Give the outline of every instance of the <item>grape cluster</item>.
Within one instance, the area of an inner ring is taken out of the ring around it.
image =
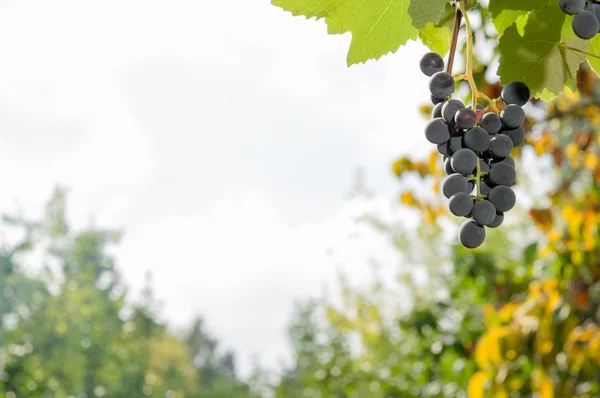
[[[600,4],[592,3],[588,4],[586,0],[559,0],[559,5],[563,12],[569,15],[575,15],[572,21],[572,28],[574,32],[579,38],[587,40],[592,39],[596,34],[600,32]]]
[[[521,107],[529,101],[530,89],[523,82],[512,82],[505,86],[501,95],[505,105],[500,113],[492,112],[484,113],[482,105],[478,105],[476,110],[466,107],[460,100],[450,98],[455,89],[455,81],[451,75],[443,71],[444,65],[442,57],[438,54],[431,52],[424,55],[420,63],[421,71],[430,77],[429,87],[433,104],[432,119],[426,126],[425,133],[427,140],[436,145],[443,158],[445,171],[447,175],[441,185],[441,190],[449,200],[449,211],[456,216],[468,218],[459,228],[459,239],[462,245],[468,248],[475,248],[481,245],[485,238],[485,227],[495,228],[501,225],[504,219],[504,213],[512,209],[516,202],[516,197],[511,187],[516,181],[515,163],[510,154],[514,147],[522,145],[525,139],[525,132],[522,125],[525,119],[525,113]]]

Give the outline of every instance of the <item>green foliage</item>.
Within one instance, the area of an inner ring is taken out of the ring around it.
[[[303,15],[309,18],[313,17],[324,18],[328,26],[328,33],[333,34],[352,33],[352,40],[348,54],[347,61],[348,65],[365,62],[371,58],[378,59],[387,53],[395,51],[409,40],[418,38],[418,30],[413,26],[409,12],[410,1],[398,0],[328,0],[324,1],[316,0],[271,0],[273,4],[293,13],[293,15]]]
[[[506,29],[515,23],[518,17],[525,15],[532,11],[541,9],[546,5],[556,5],[557,2],[550,0],[491,0],[489,4],[489,10],[491,14],[491,20],[495,27],[499,35],[502,35]]]
[[[149,279],[139,304],[127,297],[117,267],[106,249],[119,242],[119,231],[96,229],[72,232],[66,220],[66,190],[58,188],[48,203],[42,222],[30,222],[17,217],[5,217],[3,228],[25,238],[11,247],[5,247],[0,253],[0,320],[0,396],[45,397],[101,396],[110,398],[158,396],[164,397],[223,398],[252,396],[249,386],[236,378],[233,354],[217,352],[217,342],[205,333],[197,319],[185,336],[177,337],[156,320],[156,305]],[[43,252],[44,267],[38,264],[36,274],[25,273],[21,258],[35,250]]]
[[[565,84],[574,90],[576,81],[576,73],[580,64],[587,58],[583,52],[588,48],[588,41],[573,37],[572,31],[568,40],[563,41],[563,26],[567,23],[569,27],[572,17],[566,15],[557,6],[546,6],[540,10],[532,12],[529,16],[522,36],[518,31],[515,24],[508,28],[500,39],[499,49],[500,57],[500,65],[498,73],[502,82],[522,81],[528,85],[533,95],[549,100],[563,91]]]
[[[575,37],[571,27],[572,16],[564,14],[555,0],[490,0],[488,10],[476,1],[467,1],[467,7],[472,13],[479,12],[485,23],[488,19],[495,25],[497,38],[485,33],[486,39],[499,40],[496,53],[499,63],[499,74],[503,84],[513,81],[523,81],[531,88],[533,96],[549,101],[568,88],[573,89],[575,84],[575,74],[581,63],[588,60],[594,70],[598,72],[600,55],[600,36],[588,42]],[[448,52],[455,9],[449,1],[431,0],[340,0],[317,1],[291,0],[272,0],[272,4],[291,12],[296,16],[324,18],[330,34],[352,33],[352,40],[347,59],[348,65],[365,62],[370,59],[377,59],[390,52],[395,52],[409,40],[419,39],[431,50],[443,55]]]
[[[450,47],[452,29],[454,18],[454,7],[450,6],[450,3],[446,3],[444,11],[440,17],[439,22],[435,24],[431,22],[427,23],[425,27],[421,28],[419,32],[419,37],[423,43],[433,51],[443,56],[447,54]]]
[[[429,23],[436,25],[439,23],[446,6],[449,3],[445,0],[426,0],[422,1],[411,1],[408,10],[410,17],[411,17],[413,26],[419,29],[423,28]]]

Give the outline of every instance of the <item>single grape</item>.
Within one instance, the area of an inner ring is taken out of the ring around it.
[[[504,214],[501,212],[497,212],[495,218],[492,223],[488,224],[487,226],[491,228],[496,228],[500,226],[503,222],[504,218]]]
[[[432,104],[436,105],[445,101],[447,99],[445,98],[439,98],[432,95],[430,97]]]
[[[456,173],[448,176],[442,181],[441,185],[441,189],[444,195],[448,198],[459,192],[470,193],[469,186],[466,178],[460,174]]]
[[[515,182],[516,178],[516,173],[514,167],[506,163],[499,163],[491,165],[489,176],[489,180],[494,186],[503,185],[510,186]]]
[[[501,93],[501,96],[505,104],[509,105],[514,104],[521,106],[525,105],[528,101],[530,97],[530,91],[528,87],[525,83],[521,82],[511,82],[504,87]]]
[[[466,148],[462,148],[457,151],[452,155],[451,159],[451,163],[452,167],[456,172],[466,176],[471,174],[476,167],[478,159],[476,154],[471,150]]]
[[[483,115],[480,122],[480,126],[484,129],[490,134],[495,134],[500,131],[502,127],[502,123],[500,117],[495,112],[491,112]]]
[[[425,130],[425,134],[428,141],[434,144],[441,144],[446,142],[450,139],[451,133],[451,129],[445,121],[441,118],[436,118],[431,121],[426,125]]]
[[[475,181],[469,181],[469,180],[467,181],[468,185],[468,193],[473,194],[473,193],[475,189],[475,185],[476,187]]]
[[[482,181],[480,185],[480,191],[481,195],[488,195],[492,188],[490,185],[489,181],[485,180],[487,181]]]
[[[483,172],[487,173],[490,171],[490,167],[488,163],[483,159],[480,158],[479,161],[480,167],[480,171]]]
[[[423,73],[429,77],[438,72],[442,71],[444,68],[444,63],[443,58],[438,54],[433,52],[429,52],[424,54],[420,62],[420,68]]]
[[[507,186],[500,185],[493,188],[488,195],[488,200],[495,206],[497,210],[502,212],[506,212],[510,210],[515,206],[516,202],[516,196],[513,190]]]
[[[498,134],[490,139],[490,149],[492,154],[495,158],[499,158],[503,159],[507,157],[511,152],[513,148],[513,144],[512,140],[507,136],[502,134]]]
[[[443,155],[445,156],[449,156],[451,155],[449,152],[449,143],[447,142],[440,144],[437,145],[438,152]]]
[[[503,159],[494,159],[492,162],[492,164],[502,163],[506,163],[510,165],[514,168],[516,167],[514,159],[510,156],[508,156]]]
[[[595,3],[588,5],[586,8],[587,11],[593,12],[596,16],[596,17],[600,22],[600,4],[596,4]],[[600,32],[600,29],[599,30]]]
[[[465,147],[463,143],[463,135],[455,135],[450,138],[449,144],[450,152],[454,153],[461,149]]]
[[[432,95],[439,98],[445,98],[449,96],[454,93],[455,87],[455,82],[453,77],[449,74],[445,72],[441,71],[436,73],[432,75],[429,84],[429,88]]]
[[[513,142],[513,147],[517,147],[523,144],[525,140],[525,132],[522,126],[520,126],[516,128],[511,130],[503,130],[502,133],[503,134],[509,137]]]
[[[501,111],[500,118],[506,128],[510,129],[514,129],[520,126],[524,122],[525,118],[525,114],[523,110],[520,106],[512,104],[513,105],[508,105]]]
[[[464,145],[468,148],[476,152],[481,152],[485,151],[489,148],[490,140],[490,136],[487,131],[479,127],[473,127],[465,133],[464,138]]]
[[[436,104],[433,109],[432,112],[432,117],[433,119],[442,117],[442,108],[444,104],[444,102],[439,102],[441,103]]]
[[[559,0],[559,5],[562,11],[567,14],[572,15],[578,14],[579,13],[583,10],[586,5],[586,1],[584,0]]]
[[[478,247],[482,244],[485,239],[485,229],[472,220],[467,220],[460,226],[458,236],[459,234],[459,240],[462,245],[467,248],[473,249]]]
[[[475,126],[477,120],[477,116],[475,112],[470,108],[464,108],[457,111],[454,118],[456,125],[460,128],[465,129],[469,129]]]
[[[455,174],[457,172],[453,170],[451,166],[451,158],[446,158],[444,161],[444,171],[445,171],[447,175]]]
[[[457,112],[461,109],[465,108],[465,105],[460,100],[454,99],[449,99],[444,105],[442,109],[442,116],[445,121],[449,124],[453,126],[455,125],[455,116]]]
[[[472,197],[468,194],[463,192],[459,192],[451,197],[448,204],[450,212],[456,216],[462,217],[468,215],[471,211],[473,207],[473,201]]]
[[[587,10],[583,10],[576,15],[575,16],[572,21],[572,28],[575,33],[579,38],[587,40],[593,38],[598,32],[600,28],[600,22],[594,13]]]
[[[479,200],[473,205],[472,212],[472,216],[475,221],[479,224],[484,226],[492,223],[495,218],[496,214],[496,209],[494,205],[490,201],[486,200]]]

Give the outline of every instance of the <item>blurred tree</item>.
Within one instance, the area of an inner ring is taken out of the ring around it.
[[[126,397],[130,398],[151,396],[170,397],[250,397],[248,386],[236,377],[233,354],[216,352],[217,342],[202,332],[200,319],[196,321],[188,337],[180,339],[157,320],[157,307],[149,274],[139,303],[129,300],[113,258],[107,252],[108,246],[118,243],[121,235],[118,231],[95,229],[72,232],[66,219],[66,190],[58,187],[48,205],[42,222],[29,222],[17,217],[5,217],[6,227],[24,231],[21,241],[3,249],[0,255],[0,313],[2,321],[0,332],[0,395],[8,397]],[[26,273],[25,258],[36,259],[41,253],[42,265]]]

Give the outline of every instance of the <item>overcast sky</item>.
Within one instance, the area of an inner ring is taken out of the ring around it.
[[[425,153],[430,149],[422,135],[423,120],[416,109],[428,99],[427,80],[418,70],[418,58],[426,49],[414,42],[382,60],[348,68],[345,63],[350,36],[327,36],[325,23],[296,18],[262,0],[209,1],[205,0],[106,0],[102,2],[53,0],[4,0],[0,17],[0,162],[3,186],[0,209],[11,212],[17,203],[31,213],[38,213],[57,182],[71,186],[70,216],[75,226],[85,226],[93,219],[99,225],[125,228],[125,239],[117,251],[119,264],[129,285],[139,289],[145,270],[153,270],[157,295],[165,301],[163,315],[176,325],[185,324],[195,313],[203,314],[211,331],[238,354],[244,370],[255,352],[270,366],[286,353],[285,327],[291,315],[293,301],[318,295],[324,283],[333,283],[336,271],[343,268],[357,284],[370,274],[368,255],[381,256],[389,267],[398,266],[386,241],[372,234],[359,241],[348,237],[356,230],[351,219],[367,206],[385,213],[400,188],[391,173],[391,162],[402,153]],[[346,201],[356,167],[363,166],[369,187],[378,194],[378,200],[368,203]],[[327,248],[334,248],[334,256],[325,255]]]

